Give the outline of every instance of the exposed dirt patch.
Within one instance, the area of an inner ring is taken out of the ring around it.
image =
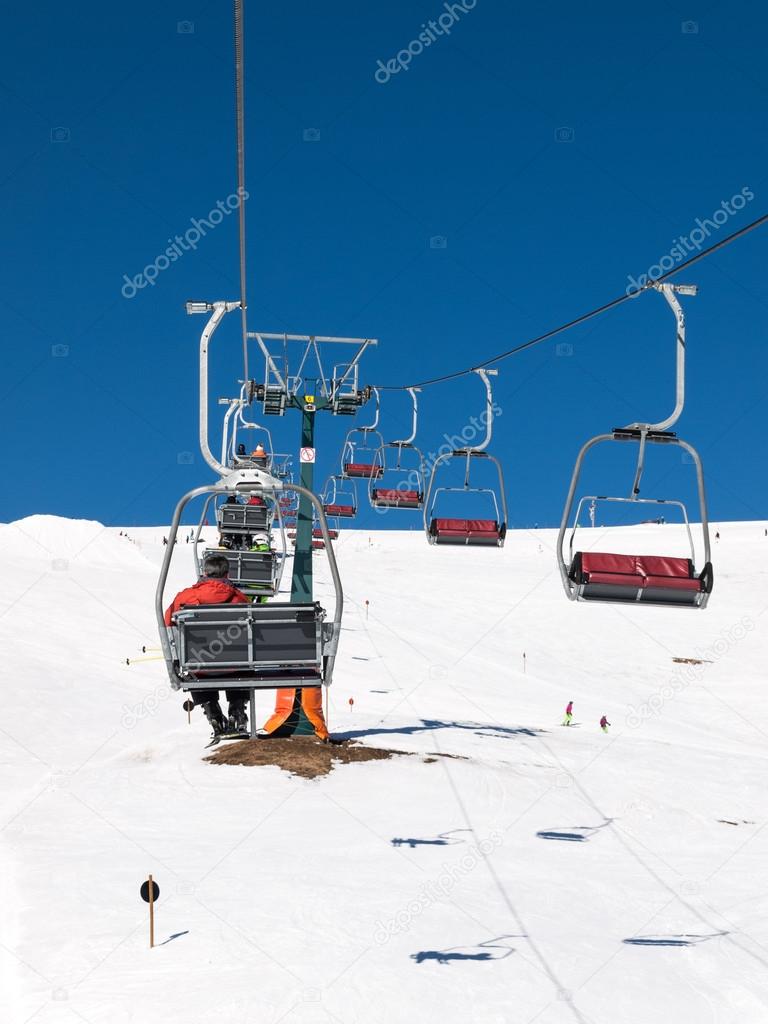
[[[312,778],[328,774],[336,765],[388,759],[394,756],[408,755],[404,752],[389,750],[356,744],[348,740],[326,744],[313,737],[301,737],[247,740],[225,743],[204,760],[210,763],[217,764],[252,766],[274,765],[292,774],[307,778]]]

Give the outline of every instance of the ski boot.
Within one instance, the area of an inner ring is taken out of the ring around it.
[[[202,704],[202,709],[208,721],[212,728],[212,738],[208,746],[213,746],[219,742],[226,729],[226,722],[220,705],[218,700],[214,700]]]
[[[249,734],[248,722],[246,709],[247,697],[238,697],[229,701],[229,718],[227,735],[237,738],[247,738]]]

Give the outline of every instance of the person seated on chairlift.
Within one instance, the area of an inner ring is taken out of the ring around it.
[[[249,604],[249,599],[228,580],[229,564],[224,555],[211,554],[206,557],[203,566],[203,577],[196,584],[179,592],[165,612],[165,624],[170,627],[174,613],[185,607],[215,604]],[[194,704],[200,706],[212,728],[214,737],[228,731],[246,732],[248,728],[246,708],[247,696],[236,690],[227,690],[229,721],[225,718],[219,702],[219,690],[193,690],[192,697]]]
[[[250,548],[250,551],[255,552],[261,552],[268,553],[271,551],[271,547],[268,536],[265,533],[261,533],[254,536],[253,543]]]
[[[237,494],[229,494],[224,503],[225,504],[240,504],[239,498]]]
[[[237,447],[236,453],[237,457],[242,457],[242,458],[246,457],[246,449],[244,443],[239,443]]]
[[[258,443],[255,449],[251,452],[251,457],[255,459],[266,459],[266,452],[262,444]]]

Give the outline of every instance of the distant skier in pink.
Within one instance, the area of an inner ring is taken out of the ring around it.
[[[572,700],[567,703],[565,712],[565,716],[562,724],[565,726],[570,726],[572,720],[573,714],[573,702]]]
[[[611,723],[607,719],[607,718],[604,714],[600,720],[600,726],[603,732],[606,733],[608,732],[608,728]]]

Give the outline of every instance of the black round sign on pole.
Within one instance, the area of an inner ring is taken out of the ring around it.
[[[184,711],[189,713],[193,710],[195,706],[193,701],[187,699],[182,706]]]
[[[141,886],[140,891],[140,896],[144,902],[149,903],[150,901],[150,893],[149,882],[145,881]],[[153,881],[152,884],[152,897],[151,902],[155,902],[158,900],[160,892],[158,884]]]

